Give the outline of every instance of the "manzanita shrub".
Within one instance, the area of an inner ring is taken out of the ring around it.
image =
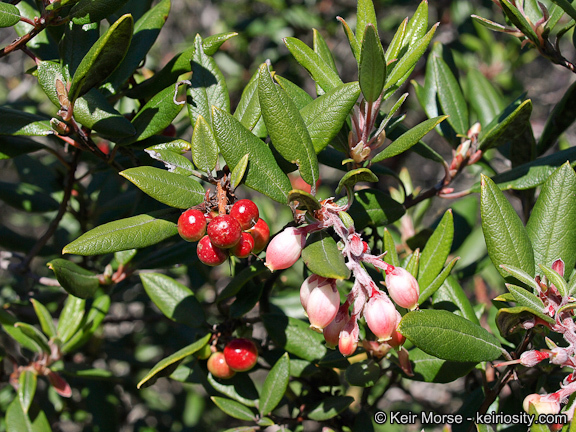
[[[241,85],[238,102],[232,102],[224,74],[214,56],[238,33],[197,34],[192,44],[157,71],[141,67],[170,13],[171,1],[19,0],[0,3],[0,26],[13,27],[20,36],[0,51],[0,58],[23,53],[33,60],[34,99],[8,100],[0,109],[0,156],[5,177],[0,183],[0,198],[8,215],[0,232],[2,281],[0,317],[3,367],[0,387],[1,431],[112,430],[325,430],[361,431],[382,430],[573,431],[576,387],[576,172],[576,152],[563,136],[575,119],[575,84],[564,90],[540,133],[534,134],[530,94],[512,94],[518,87],[503,75],[485,75],[464,58],[479,45],[506,65],[527,63],[519,55],[539,55],[569,75],[576,69],[569,59],[576,9],[570,1],[498,0],[475,15],[469,2],[459,2],[473,31],[462,35],[459,48],[434,42],[443,25],[433,23],[425,0],[384,40],[372,0],[358,0],[355,18],[338,18],[348,58],[334,58],[332,41],[319,30],[282,40],[291,65],[286,74],[275,71],[275,61],[262,62]],[[346,83],[339,71],[340,64],[357,64],[356,80]],[[306,81],[293,78],[306,71]]]

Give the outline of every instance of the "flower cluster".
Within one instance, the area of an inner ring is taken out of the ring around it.
[[[352,355],[358,346],[359,338],[359,318],[364,317],[368,327],[376,337],[377,341],[364,341],[364,347],[376,356],[382,356],[392,347],[399,348],[405,340],[396,330],[401,317],[395,305],[412,310],[418,307],[419,289],[417,281],[409,272],[402,268],[393,266],[383,261],[382,257],[371,254],[367,244],[356,231],[354,225],[346,226],[340,217],[340,213],[346,211],[348,207],[338,205],[329,199],[323,201],[321,209],[315,212],[316,221],[305,226],[287,228],[271,241],[266,252],[266,265],[270,270],[284,269],[293,265],[298,259],[304,247],[307,235],[314,231],[332,228],[341,240],[342,246],[341,251],[345,258],[346,264],[354,278],[354,284],[344,302],[340,305],[340,296],[336,287],[336,281],[314,274],[307,278],[301,286],[300,296],[302,305],[308,316],[313,330],[323,333],[328,347],[333,348],[337,347],[344,356]],[[379,289],[364,267],[363,263],[372,264],[376,269],[384,271],[387,293]]]

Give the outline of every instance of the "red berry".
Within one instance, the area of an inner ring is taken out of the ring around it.
[[[201,211],[194,209],[190,209],[181,214],[178,221],[178,231],[180,235],[184,240],[192,242],[198,241],[205,235],[206,229],[206,219],[204,215]]]
[[[230,215],[236,219],[240,224],[242,230],[247,230],[251,228],[256,224],[259,219],[259,212],[258,208],[254,202],[248,199],[243,199],[236,202],[232,207],[230,211]]]
[[[205,236],[198,242],[197,249],[197,254],[200,261],[205,264],[211,266],[216,266],[222,264],[227,258],[227,252],[213,245],[209,237],[210,236]]]
[[[240,241],[232,249],[231,247],[230,253],[235,256],[239,258],[247,258],[253,250],[254,246],[254,238],[248,233],[242,232]]]
[[[254,246],[253,253],[259,253],[264,249],[268,243],[270,236],[270,230],[267,224],[264,220],[260,218],[257,222],[254,227],[247,231],[254,237]]]
[[[231,340],[224,348],[224,356],[229,367],[233,370],[239,372],[247,371],[253,368],[257,361],[258,357],[258,353],[256,345],[251,340],[242,338]]]
[[[224,353],[220,352],[214,352],[210,357],[207,363],[207,367],[209,371],[214,377],[224,379],[228,379],[235,375],[235,371],[230,368],[225,359]]]
[[[236,245],[240,240],[242,232],[242,229],[238,221],[230,215],[219,215],[212,219],[208,225],[207,229],[207,233],[212,243],[217,247],[227,249]]]

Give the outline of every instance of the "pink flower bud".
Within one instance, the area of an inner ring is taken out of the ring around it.
[[[546,352],[542,352],[535,350],[530,350],[532,351],[527,351],[521,354],[520,359],[520,364],[527,367],[532,367],[544,360],[550,358],[550,353]]]
[[[367,325],[377,338],[380,343],[391,339],[391,335],[396,329],[398,320],[396,308],[386,295],[378,293],[372,297],[365,306],[363,312]]]
[[[340,296],[336,288],[335,280],[319,277],[312,283],[317,286],[312,288],[306,301],[306,311],[308,315],[310,323],[310,328],[316,331],[321,332],[336,317],[340,303]]]
[[[403,268],[389,265],[384,272],[386,273],[385,282],[389,293],[395,303],[402,307],[412,310],[416,308],[418,304],[419,292],[419,286],[416,280],[408,271]]]
[[[562,259],[558,259],[554,261],[551,268],[559,274],[560,276],[564,276],[565,269],[565,265]]]
[[[384,357],[390,351],[391,347],[388,343],[382,343],[375,341],[362,340],[362,347],[375,358],[380,359]]]
[[[337,314],[335,318],[323,330],[323,334],[326,342],[326,346],[331,349],[335,349],[335,347],[339,345],[340,334],[342,330],[348,321],[349,318],[348,313],[348,306],[345,302],[345,304],[341,305]]]
[[[557,414],[560,410],[560,405],[558,401],[553,397],[548,397],[548,395],[530,394],[524,399],[523,404],[523,409],[527,412],[529,412],[530,404],[532,404],[536,410],[537,414]]]
[[[353,354],[356,350],[358,343],[359,329],[355,315],[348,320],[348,321],[340,333],[339,344],[338,342],[339,350],[343,356],[349,356]]]
[[[298,260],[304,247],[306,239],[299,229],[293,227],[289,227],[272,239],[268,245],[266,252],[266,261],[265,265],[272,271],[289,268]]]

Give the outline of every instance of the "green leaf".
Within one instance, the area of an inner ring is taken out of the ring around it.
[[[342,280],[350,278],[350,271],[345,263],[344,258],[335,241],[326,231],[319,231],[308,236],[305,247],[302,252],[302,258],[309,270],[313,273],[323,277]]]
[[[512,140],[521,134],[525,130],[528,125],[532,110],[532,101],[529,99],[520,104],[512,113],[508,114],[511,107],[507,108],[485,128],[479,139],[478,149],[485,151],[494,147],[498,147]]]
[[[366,38],[365,33],[366,29],[370,24],[377,31],[377,19],[373,2],[372,0],[359,0],[357,4],[357,13],[356,34],[356,38],[359,45],[361,45]]]
[[[84,94],[94,87],[101,85],[119,65],[125,56],[131,41],[133,28],[133,18],[129,13],[119,18],[96,43],[90,50],[82,60],[73,76],[68,94],[69,101],[73,104],[76,99]]]
[[[413,366],[414,377],[411,379],[421,380],[426,382],[441,383],[448,383],[468,374],[474,367],[477,362],[457,362],[444,360],[428,354],[418,348],[414,348],[409,351],[410,362]]]
[[[54,133],[50,124],[49,120],[45,117],[30,113],[5,107],[0,107],[0,117],[2,118],[2,122],[0,122],[0,135],[17,135],[30,136],[46,136]]]
[[[319,31],[313,28],[313,47],[315,52],[336,72],[337,72],[336,64],[335,63],[334,58],[325,40]]]
[[[93,297],[100,284],[98,276],[94,273],[81,267],[73,262],[63,259],[58,258],[49,262],[47,266],[54,272],[57,279],[61,286],[70,294],[77,297],[86,299]]]
[[[434,294],[443,284],[450,274],[451,271],[454,267],[459,259],[459,256],[450,261],[431,282],[427,285],[421,284],[425,288],[421,289],[418,301],[419,304],[422,304],[426,299]],[[393,263],[390,264],[394,265]]]
[[[27,414],[35,394],[36,390],[37,381],[37,377],[36,373],[31,370],[23,370],[20,375],[18,382],[19,382],[18,391],[18,398],[20,402],[23,412]]]
[[[288,203],[297,202],[298,204],[298,210],[304,210],[313,211],[321,209],[321,205],[319,201],[312,195],[304,191],[294,189],[290,191],[288,199]]]
[[[188,209],[202,202],[205,196],[205,190],[197,181],[190,177],[188,177],[161,169],[147,166],[142,166],[125,170],[119,173],[124,177],[133,183],[144,192],[153,198],[169,206],[182,209]]]
[[[517,7],[508,0],[501,0],[500,4],[504,13],[517,28],[529,39],[537,46],[540,46],[540,42],[538,36],[534,30],[531,25]]]
[[[495,321],[500,332],[503,337],[507,338],[513,333],[521,331],[525,331],[525,328],[521,324],[526,321],[534,321],[535,316],[553,325],[556,321],[543,313],[537,313],[530,307],[520,306],[509,308],[502,308],[498,310]]]
[[[347,172],[341,179],[335,192],[339,194],[343,187],[353,187],[356,183],[363,182],[372,182],[370,183],[378,182],[378,177],[371,171],[367,168],[360,168]]]
[[[141,108],[137,115],[132,119],[132,124],[136,131],[135,135],[126,140],[119,143],[124,145],[143,140],[161,132],[172,123],[181,110],[183,105],[174,104],[174,88],[168,87],[157,94]]]
[[[83,322],[85,311],[85,300],[72,295],[68,295],[63,309],[62,310],[58,321],[57,332],[60,339],[63,343],[67,342],[77,331]]]
[[[368,103],[372,103],[378,99],[382,92],[386,78],[386,63],[382,46],[374,24],[368,24],[366,29],[362,43],[360,61],[358,66],[359,70],[359,83],[364,97]]]
[[[259,406],[259,411],[261,415],[265,415],[271,412],[279,403],[283,397],[288,385],[289,381],[290,361],[287,353],[284,354],[275,364],[267,375],[260,395]]]
[[[36,299],[31,299],[34,309],[40,323],[43,332],[50,338],[51,338],[57,335],[57,330],[52,317],[50,313],[46,307]]]
[[[264,284],[260,283],[261,284],[248,283],[243,286],[241,290],[237,293],[235,301],[230,305],[229,314],[231,318],[241,318],[249,312],[253,310],[256,305],[260,300],[263,292]]]
[[[187,104],[190,117],[194,124],[200,114],[207,120],[211,118],[213,107],[216,107],[228,113],[230,112],[230,103],[227,86],[223,75],[212,57],[206,55],[202,47],[202,39],[198,34],[194,42],[196,47],[192,61],[192,72],[191,85],[187,90],[188,99]]]
[[[512,206],[493,182],[487,176],[481,175],[481,207],[482,227],[489,255],[494,265],[504,278],[508,275],[500,266],[501,264],[514,266],[533,276],[535,269],[535,260],[529,235]]]
[[[111,222],[92,229],[64,247],[62,253],[67,253],[81,255],[98,255],[130,249],[138,249],[158,243],[167,238],[177,234],[177,227],[174,221],[161,218],[168,212],[159,212],[155,214],[144,214]]]
[[[353,82],[340,85],[327,92],[300,109],[300,113],[304,121],[310,136],[316,153],[322,151],[336,136],[341,129],[358,99],[360,93],[360,89],[357,82]]]
[[[408,18],[405,18],[399,26],[391,41],[386,50],[385,55],[385,60],[387,64],[394,60],[397,60],[401,52],[402,48],[404,44],[404,40],[406,33],[406,29],[408,21]],[[424,29],[424,32],[427,27],[427,22]]]
[[[559,259],[563,260],[567,269],[572,269],[576,262],[576,175],[569,164],[565,163],[552,174],[543,186],[539,196],[528,221],[526,228],[534,250],[534,263],[551,267],[554,260]]]
[[[171,0],[162,0],[157,4],[146,12],[134,25],[134,32],[128,49],[124,58],[112,75],[110,76],[109,81],[116,94],[126,81],[134,72],[144,59],[154,44],[169,15],[171,4]]]
[[[316,83],[326,92],[342,84],[342,81],[336,72],[315,52],[309,47],[301,41],[293,37],[288,37],[283,40],[286,46],[290,52],[298,62],[302,66],[308,71]]]
[[[200,339],[193,343],[179,350],[173,354],[161,360],[143,377],[137,385],[137,388],[148,387],[154,384],[158,378],[170,375],[179,364],[187,357],[193,354],[205,346],[211,338],[211,333],[208,333]]]
[[[274,74],[274,79],[286,92],[291,98],[300,111],[301,109],[301,115],[306,119],[302,111],[304,107],[311,103],[320,98],[314,99],[303,89],[301,87],[287,79],[282,77],[277,74]],[[259,70],[255,73],[258,74]]]
[[[539,290],[539,287],[534,278],[534,277],[527,273],[521,269],[510,265],[500,265],[500,267],[509,274],[533,289],[537,291]]]
[[[432,300],[435,309],[441,309],[450,311],[466,319],[474,324],[479,324],[479,321],[471,304],[466,294],[454,276],[449,275],[439,289],[434,294]]]
[[[420,311],[410,312],[403,317],[398,328],[402,334],[424,352],[442,359],[459,362],[474,362],[491,361],[500,357],[504,351],[495,337],[479,325],[475,324],[464,318],[444,310],[422,310]]]
[[[347,367],[345,374],[346,380],[351,386],[366,387],[373,387],[381,376],[381,370],[377,362],[376,364],[373,359],[369,359],[354,363]]]
[[[432,118],[425,121],[410,129],[395,140],[381,152],[376,155],[372,158],[372,163],[376,163],[399,154],[407,150],[419,142],[423,137],[440,123],[448,117],[445,115]]]
[[[141,273],[140,278],[147,294],[164,315],[174,321],[194,327],[197,327],[204,323],[204,313],[201,305],[193,293],[189,288],[166,275],[158,273]]]
[[[378,226],[385,226],[401,218],[405,213],[404,206],[393,199],[388,194],[376,189],[362,189],[354,193],[354,201],[348,212],[355,221],[356,229],[360,230],[369,225]],[[345,204],[347,198],[338,201]]]
[[[86,317],[85,323],[81,327],[72,337],[71,339],[62,346],[62,352],[65,353],[72,352],[86,343],[91,338],[93,334],[99,327],[108,312],[112,301],[108,295],[101,295],[94,300],[91,308]]]
[[[25,334],[23,332],[21,329],[14,326],[18,321],[14,316],[10,314],[2,308],[0,308],[0,323],[4,331],[9,334],[12,338],[25,348],[33,352],[40,352],[41,350],[40,346],[32,339]]]
[[[28,212],[36,212],[43,213],[58,210],[59,206],[58,202],[55,200],[43,190],[37,186],[22,182],[18,183],[8,183],[0,181],[0,200],[13,207]]]
[[[7,429],[13,432],[33,432],[32,423],[29,417],[24,411],[19,399],[18,398],[14,398],[7,408],[5,420]]]
[[[242,157],[236,166],[232,171],[230,177],[230,184],[233,189],[239,186],[243,179],[247,169],[249,160],[249,155],[247,154],[243,157]]]
[[[82,125],[99,133],[104,136],[117,139],[120,138],[131,137],[136,134],[136,130],[132,123],[121,114],[111,105],[103,94],[98,89],[92,89],[85,94],[77,99],[74,105],[74,119]]]
[[[420,259],[418,282],[422,287],[427,287],[436,278],[443,268],[451,249],[454,236],[454,227],[452,210],[450,209],[445,212],[443,217],[427,242],[425,247],[422,251]]]
[[[524,288],[519,287],[511,284],[506,284],[507,288],[514,297],[514,299],[519,306],[523,306],[538,313],[542,313],[544,309],[544,305],[541,299]]]
[[[561,297],[567,296],[568,292],[568,287],[566,282],[564,278],[554,270],[551,268],[542,264],[539,264],[539,267],[550,283],[552,283],[557,289]]]
[[[347,38],[351,49],[353,54],[357,61],[360,59],[360,44],[356,38],[356,37],[345,20],[340,17],[336,17],[341,23],[342,27]]]
[[[394,66],[391,72],[387,75],[385,87],[385,91],[393,88],[396,89],[406,80],[418,61],[425,52],[439,24],[437,22],[427,34],[418,41],[412,45],[410,47],[406,53]]]
[[[195,168],[191,161],[186,157],[171,150],[161,149],[154,150],[154,149],[149,148],[145,150],[151,158],[163,162],[168,171],[171,172],[188,177],[195,173]]]
[[[386,252],[386,255],[383,257],[384,261],[394,266],[400,266],[400,262],[394,241],[391,234],[389,230],[385,228],[383,236],[383,252]]]
[[[278,347],[305,360],[314,361],[323,357],[326,353],[327,349],[324,344],[324,337],[321,335],[309,329],[309,323],[280,314],[272,313],[262,314],[262,319],[267,332]]]
[[[407,25],[406,30],[406,34],[404,42],[405,46],[412,47],[416,43],[423,37],[425,36],[428,25],[428,0],[422,0],[414,14],[410,19]]]
[[[191,143],[191,149],[192,159],[195,165],[200,169],[206,172],[210,172],[215,168],[218,158],[218,148],[214,134],[209,124],[202,115],[198,115],[194,128]]]
[[[328,396],[322,400],[317,404],[308,412],[307,417],[308,419],[316,421],[326,421],[338,415],[344,411],[354,402],[354,398],[349,396]]]
[[[537,154],[541,155],[553,146],[563,132],[573,123],[576,118],[576,83],[573,83],[565,92],[561,100],[557,103],[547,119],[546,124],[539,139],[537,147]]]
[[[249,155],[249,166],[246,174],[245,185],[283,204],[287,202],[288,192],[292,189],[289,179],[278,166],[269,147],[247,129],[237,120],[225,111],[215,108],[213,112],[213,127],[220,151],[229,168],[233,170],[243,157],[247,154]]]
[[[70,17],[72,18],[72,22],[77,25],[83,25],[91,23],[97,23],[115,12],[127,2],[127,0],[81,0],[74,5],[70,11]]]
[[[51,351],[48,340],[44,334],[39,330],[35,327],[29,324],[21,322],[17,322],[13,326],[21,330],[23,334],[24,334],[35,342],[41,349],[45,353],[50,353]]]
[[[251,78],[244,88],[240,100],[234,113],[234,117],[242,123],[248,130],[253,131],[261,117],[261,111],[258,93],[258,85],[259,69]]]
[[[242,404],[233,400],[225,398],[214,396],[210,398],[223,412],[232,417],[238,419],[246,421],[254,421],[256,416],[249,408]]]
[[[0,3],[0,27],[4,28],[5,27],[10,27],[16,25],[20,20],[20,12],[17,7],[11,4],[5,3]]]
[[[222,291],[218,296],[218,302],[228,298],[236,295],[241,289],[245,285],[250,281],[256,277],[260,275],[265,273],[269,273],[269,271],[260,260],[250,266],[245,268],[234,277]]]
[[[469,69],[466,79],[467,94],[474,96],[468,98],[472,108],[476,113],[481,124],[486,126],[505,108],[502,97],[491,82],[477,69]]]
[[[255,407],[258,400],[258,392],[252,380],[248,374],[237,374],[230,379],[220,381],[214,378],[212,374],[208,374],[207,380],[212,387],[221,393],[224,394],[246,406]]]
[[[469,128],[469,117],[467,105],[458,82],[451,70],[444,60],[438,56],[432,56],[433,65],[436,69],[435,77],[436,77],[437,94],[440,104],[444,113],[448,115],[447,120],[457,133],[466,136]]]
[[[27,138],[14,136],[8,137],[0,135],[0,160],[14,158],[20,155],[34,152],[45,148],[44,145]]]
[[[550,0],[557,5],[572,18],[576,20],[576,10],[572,4],[567,0]]]
[[[265,63],[259,68],[258,92],[262,115],[273,145],[278,152],[287,160],[298,165],[303,180],[314,187],[319,177],[318,164],[314,147],[303,119],[296,106],[283,88],[274,83]]]

